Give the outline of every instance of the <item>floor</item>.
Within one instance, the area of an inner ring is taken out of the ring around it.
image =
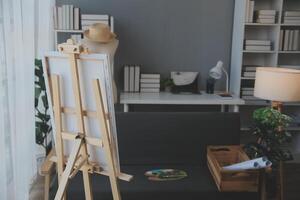
[[[30,195],[29,200],[43,200],[44,198],[44,177],[43,177],[39,175],[40,176],[38,176],[36,181],[32,187],[31,192],[30,190]]]

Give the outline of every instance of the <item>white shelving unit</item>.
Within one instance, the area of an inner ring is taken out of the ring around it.
[[[83,34],[84,30],[69,30],[57,29],[59,30],[54,30],[55,33],[54,38],[55,45],[57,48],[58,43],[58,39],[61,33],[62,34]],[[109,23],[110,28],[113,33],[114,31],[114,20],[113,16],[110,16],[109,20],[108,24]]]
[[[247,6],[247,0],[235,0],[235,6],[232,43],[231,61],[230,84],[230,90],[233,94],[242,98],[241,91],[242,87],[254,87],[255,78],[243,77],[243,65],[259,65],[267,67],[286,67],[300,69],[300,50],[296,51],[283,51],[279,49],[280,37],[280,30],[293,29],[300,30],[300,24],[283,24],[282,21],[284,11],[291,11],[300,10],[300,0],[255,0],[255,5],[254,10],[276,10],[276,24],[264,24],[253,22],[250,23],[245,21]],[[271,51],[248,51],[244,50],[244,42],[246,39],[255,40],[272,40],[272,47]],[[245,110],[254,109],[262,106],[266,106],[270,105],[270,102],[257,99],[258,100],[245,100]],[[284,107],[294,110],[300,110],[300,102],[298,103],[285,103]],[[300,127],[291,127],[288,129],[295,131],[300,131]],[[247,130],[247,126],[242,128]]]
[[[281,66],[288,67],[293,66],[293,68],[300,68],[300,51],[283,51],[279,50],[280,34],[280,30],[291,29],[296,29],[300,30],[300,24],[282,24],[282,16],[284,11],[293,10],[300,10],[300,1],[296,0],[255,0],[255,5],[254,10],[276,10],[276,24],[264,24],[252,22],[245,23],[245,18],[247,7],[247,0],[235,0],[235,7],[232,44],[230,83],[230,91],[237,96],[241,96],[241,88],[244,86],[249,87],[253,87],[254,85],[255,78],[242,77],[243,65],[256,65],[277,67]],[[268,51],[254,51],[244,50],[244,42],[246,39],[255,40],[272,40],[272,50]],[[246,101],[251,105],[261,105],[260,100],[255,100],[252,102],[248,100]]]

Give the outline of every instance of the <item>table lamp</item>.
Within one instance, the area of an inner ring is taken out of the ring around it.
[[[224,67],[223,68],[223,63],[222,61],[218,61],[217,65],[210,70],[209,72],[209,76],[215,79],[216,79],[216,80],[221,78],[223,73],[225,74],[226,78],[226,93],[228,93],[229,89],[229,81],[228,74]]]
[[[270,67],[258,67],[256,71],[256,77],[254,91],[254,96],[263,99],[272,101],[272,107],[277,110],[281,112],[282,110],[282,102],[295,102],[300,101],[300,70],[290,69],[286,68]]]

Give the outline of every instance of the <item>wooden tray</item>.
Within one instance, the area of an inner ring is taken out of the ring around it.
[[[258,170],[229,171],[223,170],[222,167],[225,166],[245,161],[249,160],[249,158],[243,150],[241,146],[207,146],[207,159],[208,167],[220,192],[259,192],[259,177],[260,171]]]

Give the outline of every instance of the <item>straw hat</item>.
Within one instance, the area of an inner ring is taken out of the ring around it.
[[[110,31],[110,30],[109,26],[101,23],[96,23],[92,25],[91,25],[88,30],[84,31],[84,36],[88,39],[95,42],[105,43],[109,43],[110,42],[117,37],[116,36],[116,35]]]

